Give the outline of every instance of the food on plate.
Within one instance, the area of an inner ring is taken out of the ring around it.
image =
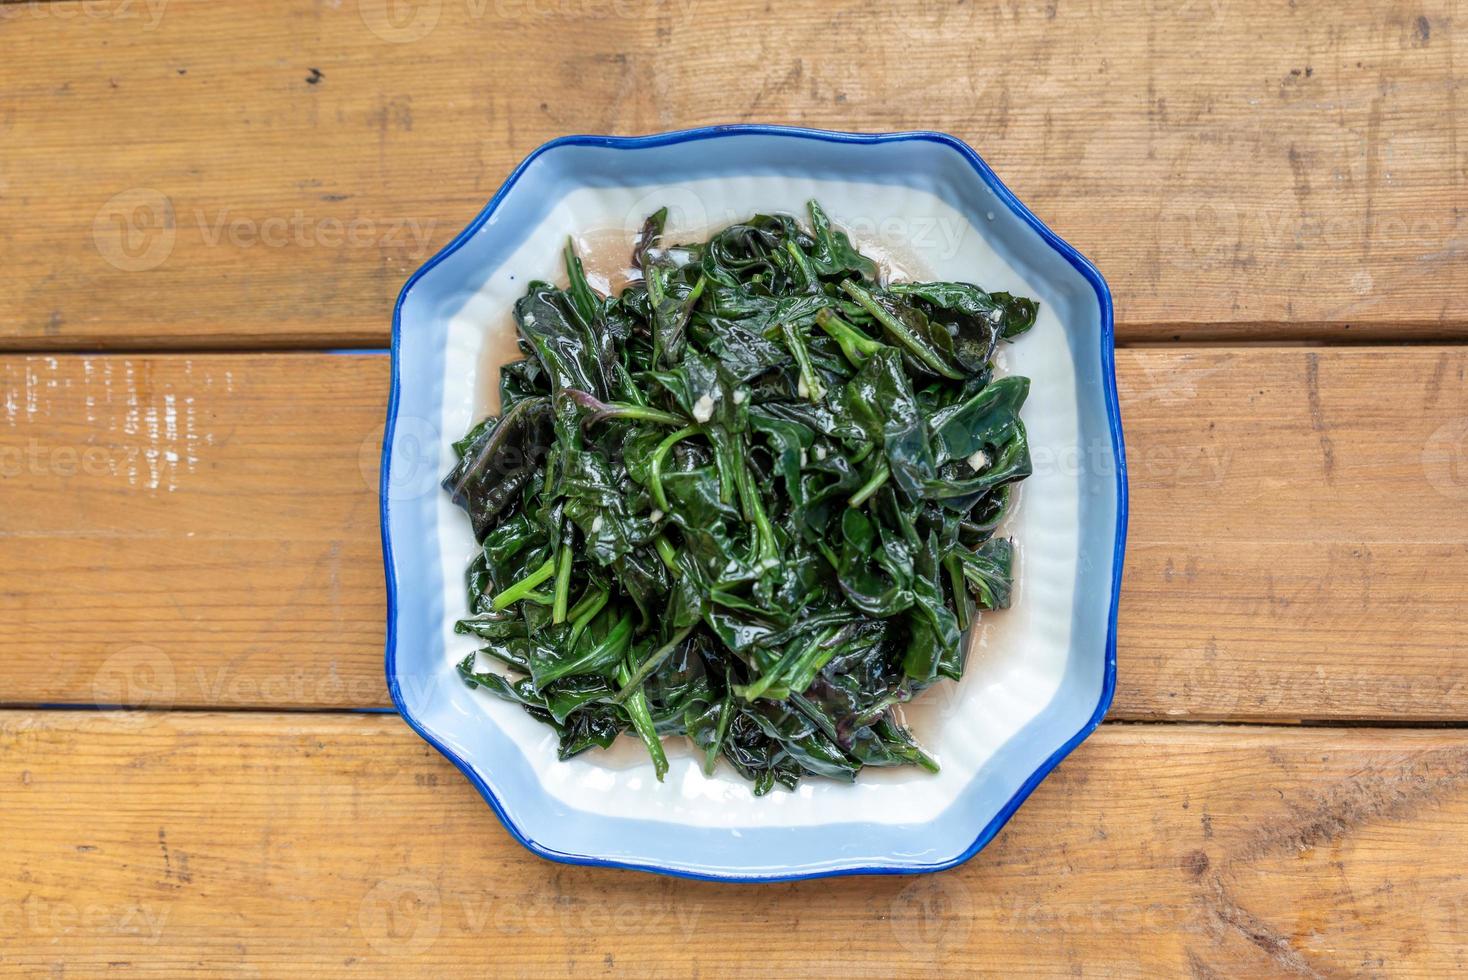
[[[480,546],[467,572],[469,615],[455,626],[485,644],[458,666],[465,681],[515,703],[556,731],[562,760],[630,733],[643,741],[660,781],[669,767],[662,738],[687,738],[708,774],[722,757],[761,794],[811,775],[851,781],[864,766],[937,766],[902,722],[900,706],[940,680],[957,681],[964,671],[964,633],[982,613],[1011,603],[1014,548],[997,530],[1032,466],[1020,410],[1030,387],[1025,377],[995,377],[995,349],[1034,326],[1036,302],[963,282],[890,282],[811,201],[808,226],[786,214],[760,214],[691,245],[664,241],[665,210],[648,217],[631,250],[636,276],[614,297],[595,291],[572,245],[565,247],[566,287],[533,281],[514,309],[522,358],[500,369],[500,414],[481,420],[454,447],[458,460],[442,485],[467,513]]]

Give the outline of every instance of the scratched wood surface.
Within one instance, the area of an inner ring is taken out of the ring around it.
[[[84,356],[0,357],[0,384],[13,394],[0,446],[8,480],[1,520],[0,618],[21,628],[0,632],[0,698],[5,703],[85,703],[228,707],[355,707],[387,704],[381,669],[382,605],[376,474],[387,364],[385,357],[324,355]],[[1468,720],[1468,637],[1461,609],[1468,585],[1465,527],[1468,350],[1403,347],[1323,350],[1123,350],[1117,357],[1134,502],[1120,626],[1117,718]],[[396,493],[434,492],[433,472],[408,466]]]
[[[1057,769],[981,858],[940,876],[841,879],[772,886],[731,886],[546,864],[512,842],[460,774],[392,717],[355,715],[0,713],[1,879],[9,886],[0,901],[0,967],[54,974],[164,976],[194,969],[252,976],[357,973],[398,976],[488,975],[779,976],[808,974],[817,950],[821,975],[889,977],[968,972],[1177,976],[1376,975],[1406,962],[1422,975],[1460,975],[1468,966],[1468,878],[1456,856],[1468,849],[1468,737],[1464,733],[1141,726],[1106,726]]]
[[[1200,0],[886,4],[875,0],[773,5],[757,0],[548,0],[258,0],[60,0],[0,5],[0,343],[18,349],[381,344],[401,281],[473,216],[516,162],[544,140],[570,132],[638,133],[714,123],[764,121],[858,130],[945,129],[968,139],[1025,201],[1105,270],[1117,294],[1120,339],[1463,337],[1468,324],[1465,158],[1458,139],[1464,18],[1461,0],[1359,4]]]

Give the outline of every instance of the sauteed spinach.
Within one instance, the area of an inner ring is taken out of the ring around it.
[[[723,758],[762,794],[810,774],[850,781],[863,766],[915,765],[937,770],[893,710],[942,678],[958,681],[964,669],[963,632],[984,609],[1006,608],[1011,598],[1013,547],[995,534],[1032,466],[1020,410],[1030,385],[1023,377],[993,377],[995,348],[1035,323],[1036,302],[962,282],[883,283],[876,265],[811,201],[808,228],[785,214],[759,214],[696,245],[664,243],[665,209],[646,219],[630,259],[640,274],[615,297],[598,293],[569,242],[564,255],[568,286],[533,281],[514,309],[523,357],[500,372],[501,414],[480,421],[454,446],[459,460],[442,485],[467,512],[480,547],[467,572],[470,615],[455,627],[485,643],[479,654],[509,670],[484,669],[472,654],[458,666],[465,681],[515,703],[557,731],[563,760],[629,732],[645,744],[660,781],[668,768],[662,738],[683,735],[694,745],[707,773]]]

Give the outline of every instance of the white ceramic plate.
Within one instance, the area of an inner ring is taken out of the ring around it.
[[[981,848],[1050,768],[1101,720],[1114,688],[1115,611],[1125,526],[1125,477],[1113,373],[1110,293],[1094,268],[1034,218],[963,143],[938,133],[864,136],[762,127],[726,127],[640,138],[572,137],[547,144],[525,161],[471,226],[407,282],[393,324],[393,385],[382,471],[383,535],[389,590],[388,681],[401,714],[469,776],[519,840],[544,857],[726,879],[780,879],[828,874],[922,871],[952,866]],[[642,748],[631,740],[560,763],[554,734],[515,706],[462,685],[454,665],[477,645],[451,628],[466,612],[462,574],[476,547],[467,518],[437,488],[454,461],[450,443],[486,412],[500,361],[516,356],[509,310],[531,278],[558,279],[566,236],[576,236],[594,272],[612,275],[648,212],[670,207],[669,236],[692,239],[758,211],[802,213],[815,197],[863,250],[885,261],[898,277],[964,280],[1037,298],[1041,313],[1035,328],[1002,351],[1000,367],[1033,381],[1024,415],[1035,465],[1009,528],[1019,553],[1017,598],[1009,611],[988,613],[966,639],[972,646],[963,683],[941,682],[907,708],[907,720],[943,770],[867,769],[853,785],[807,778],[797,790],[754,798],[747,782],[725,767],[706,778],[684,746],[669,740],[670,772],[660,785]]]

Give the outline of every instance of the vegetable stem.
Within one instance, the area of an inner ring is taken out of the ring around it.
[[[631,644],[633,628],[631,614],[624,613],[603,637],[583,652],[574,653],[566,659],[548,666],[536,675],[536,683],[542,689],[556,680],[590,670],[604,671],[611,661],[620,661]]]
[[[653,762],[656,777],[659,782],[663,781],[668,769],[668,761],[652,719],[647,699],[639,684],[634,686],[633,690],[622,703],[630,722],[647,749]],[[619,682],[624,684],[624,688],[630,684],[632,674],[625,660],[616,668],[616,675]]]
[[[803,286],[810,287],[816,283],[817,278],[809,259],[794,240],[786,241],[786,252],[790,255],[795,267],[800,273]]]
[[[583,612],[595,602],[599,592],[605,597],[605,591],[594,583],[590,583],[576,603],[570,609],[567,615],[568,619],[572,621],[579,619]]]
[[[886,345],[874,340],[834,313],[827,307],[817,313],[816,322],[826,333],[836,340],[847,360],[855,367],[860,368],[871,355],[883,349]]]
[[[796,360],[804,396],[813,403],[820,403],[824,398],[825,390],[812,364],[808,350],[803,340],[796,331],[793,325],[788,320],[780,322],[780,330],[790,351]]]
[[[572,566],[572,549],[569,542],[562,542],[556,574],[556,580],[552,620],[553,624],[559,624],[565,621],[567,617],[567,607],[569,599],[569,589]]]
[[[627,402],[607,402],[585,391],[567,388],[562,394],[590,413],[583,420],[583,428],[589,428],[607,419],[619,419],[650,422],[669,425],[682,425],[686,420],[680,415],[639,404]]]
[[[737,490],[738,477],[734,469],[735,464],[731,457],[731,453],[726,433],[721,439],[720,432],[709,433],[715,452],[715,465],[719,475],[720,491],[720,502],[730,505]],[[752,519],[751,515],[745,513],[746,519]]]
[[[816,646],[808,650],[791,666],[788,687],[792,692],[803,693],[813,682],[816,676],[836,654],[840,648],[839,644],[831,642],[837,631],[832,630],[828,632]]]
[[[878,303],[871,293],[850,280],[844,280],[841,285],[844,291],[849,295],[870,314],[917,359],[940,375],[955,380],[963,380],[964,376],[948,365],[924,343],[911,333],[905,325],[888,310]]]
[[[878,463],[871,478],[854,494],[850,497],[848,502],[851,507],[860,507],[878,491],[887,481],[891,475],[889,467],[885,460]]]
[[[591,594],[568,613],[572,626],[567,642],[567,649],[573,652],[580,636],[589,624],[608,602],[609,594],[606,589],[597,589],[595,593]]]
[[[970,617],[969,608],[970,599],[960,561],[955,554],[950,554],[945,557],[943,563],[948,573],[950,586],[953,594],[959,629],[968,629]]]
[[[503,609],[528,596],[542,583],[548,579],[555,573],[556,563],[554,558],[548,558],[542,565],[517,582],[509,586],[494,597],[492,601],[493,608],[498,610]]]
[[[661,664],[670,655],[684,642],[692,630],[691,626],[679,630],[668,642],[658,649],[645,660],[622,682],[622,686],[612,700],[616,703],[621,703],[628,699],[640,686]]]
[[[675,577],[681,577],[682,573],[676,562],[676,553],[672,545],[661,533],[654,540],[654,547],[664,564]]]
[[[747,463],[741,451],[740,458],[733,465],[737,466],[735,478],[737,491],[740,498],[741,508],[746,519],[755,525],[755,534],[757,545],[755,550],[757,561],[761,563],[778,561],[773,529],[761,500],[761,496],[756,488]]]
[[[687,419],[673,413],[628,403],[608,402],[605,408],[588,417],[585,423],[589,426],[610,419],[623,419],[644,421],[667,425],[682,425]]]
[[[699,428],[691,426],[679,430],[666,437],[654,450],[650,458],[648,467],[649,489],[659,509],[666,511],[671,508],[665,495],[661,480],[662,465],[667,454],[676,443],[698,432]]]
[[[819,662],[822,667],[836,651],[833,647],[824,660],[819,660],[819,648],[837,634],[837,629],[829,629],[814,635],[804,644],[792,643],[777,663],[748,685],[735,687],[735,691],[749,701],[753,701],[763,696],[782,701],[793,690],[797,690],[790,682],[792,673],[798,676],[809,663]]]

